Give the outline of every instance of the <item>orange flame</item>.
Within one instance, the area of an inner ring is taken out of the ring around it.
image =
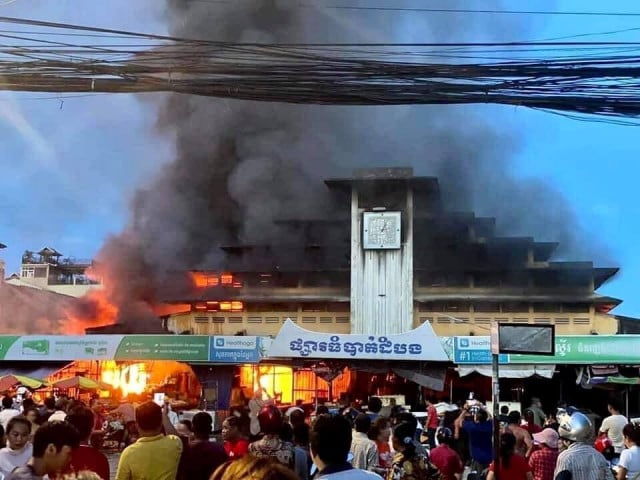
[[[196,288],[203,288],[220,286],[220,285],[228,287],[230,286],[234,288],[242,288],[242,282],[232,274],[227,272],[222,273],[216,272],[210,272],[192,271],[190,275],[193,283]]]
[[[111,385],[116,389],[120,389],[124,398],[132,393],[137,394],[143,393],[147,387],[147,383],[150,375],[147,371],[147,366],[143,363],[136,363],[128,365],[117,365],[115,361],[105,361],[102,365],[101,381]]]
[[[65,309],[66,318],[64,326],[64,333],[69,334],[84,334],[86,328],[99,327],[116,323],[118,315],[118,308],[108,300],[106,291],[102,289],[98,289],[90,291],[78,300],[81,305],[77,308]]]

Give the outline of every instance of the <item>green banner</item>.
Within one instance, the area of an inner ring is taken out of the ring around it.
[[[178,361],[207,361],[209,358],[209,336],[175,335],[177,336],[163,335],[126,335],[119,344],[115,354],[115,358],[125,360],[129,359],[133,360],[137,359],[154,360],[170,359]]]
[[[553,364],[636,364],[640,363],[640,335],[590,335],[586,336],[557,336],[555,342],[555,356],[525,355],[509,354],[509,363],[516,364],[520,363]]]
[[[10,348],[20,337],[18,336],[0,336],[0,360],[5,359]]]

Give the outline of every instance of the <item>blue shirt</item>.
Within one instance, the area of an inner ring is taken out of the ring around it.
[[[484,465],[489,465],[493,458],[492,442],[493,430],[493,422],[490,420],[480,423],[476,423],[472,420],[465,420],[462,425],[463,429],[467,432],[469,439],[469,445],[472,458],[477,462]]]

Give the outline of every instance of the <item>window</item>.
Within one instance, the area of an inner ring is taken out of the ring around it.
[[[476,288],[491,287],[496,287],[500,286],[501,282],[501,275],[496,273],[479,273],[474,275],[474,285]]]
[[[529,304],[524,302],[506,302],[502,304],[501,309],[502,312],[506,313],[529,312]]]
[[[562,311],[561,305],[554,303],[538,303],[533,305],[533,311],[537,313],[557,313]]]
[[[574,313],[590,313],[590,305],[586,303],[567,303],[562,305],[563,312]]]
[[[487,313],[488,312],[500,312],[500,303],[496,302],[479,302],[474,304],[474,311],[477,312]]]
[[[21,277],[24,278],[35,278],[35,267],[24,267],[22,268]]]

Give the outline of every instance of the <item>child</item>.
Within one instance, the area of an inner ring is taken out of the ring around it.
[[[7,447],[0,449],[0,473],[6,477],[12,471],[17,467],[25,465],[32,456],[32,445],[29,441],[32,426],[30,421],[25,416],[15,416],[8,422],[6,434],[8,439],[7,443]]]

